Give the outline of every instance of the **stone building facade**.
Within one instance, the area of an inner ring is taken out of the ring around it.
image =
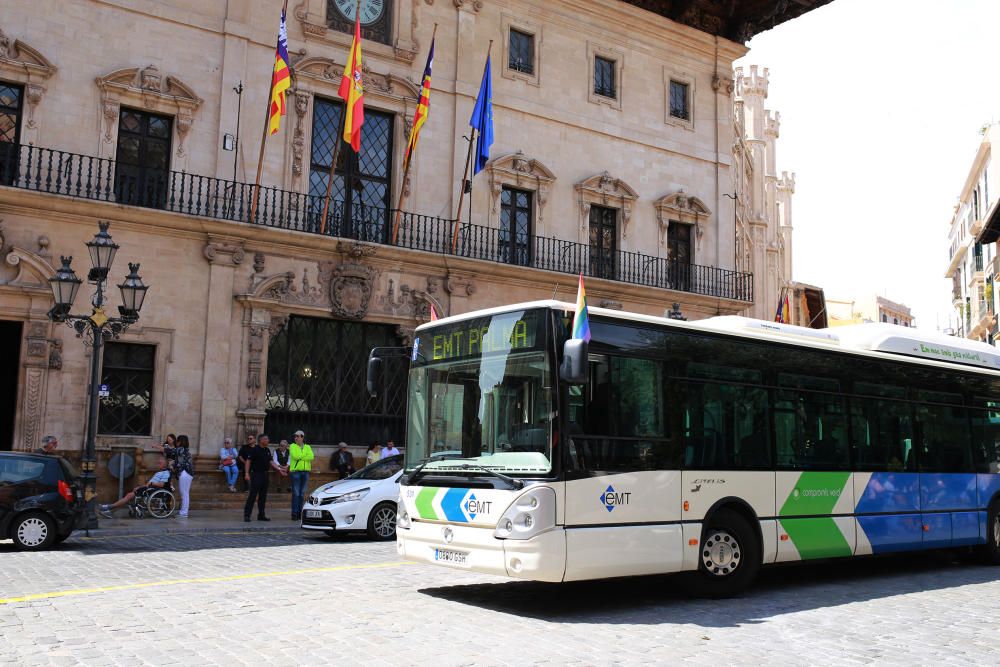
[[[224,438],[267,429],[280,438],[302,427],[323,454],[340,439],[357,446],[373,438],[402,437],[405,370],[395,371],[387,395],[373,401],[363,393],[365,357],[374,345],[405,345],[430,309],[452,315],[511,301],[573,296],[580,271],[594,305],[660,314],[677,302],[689,318],[743,312],[756,299],[751,271],[778,265],[750,232],[764,215],[767,168],[752,177],[760,208],[745,213],[743,242],[757,263],[737,262],[733,177],[733,61],[746,52],[741,40],[814,4],[756,3],[762,16],[713,17],[697,3],[677,19],[624,2],[601,0],[364,1],[366,121],[360,160],[346,154],[337,166],[329,214],[322,213],[340,110],[336,93],[351,39],[350,3],[294,0],[288,10],[289,51],[296,76],[281,131],[267,140],[258,215],[249,221],[249,207],[281,3],[257,0],[6,0],[0,20],[0,315],[0,448],[30,449],[50,431],[72,452],[84,439],[90,349],[45,315],[53,303],[47,282],[62,255],[74,255],[77,274],[87,274],[86,243],[104,220],[120,247],[111,282],[125,276],[125,261],[139,262],[149,291],[140,320],[105,349],[98,449],[126,446],[148,451],[168,432],[185,433],[208,462]],[[475,179],[454,247],[451,236],[466,152],[467,125],[491,39],[496,133],[490,164]],[[438,26],[430,113],[410,176],[403,182],[400,165],[434,26]],[[773,121],[755,117],[745,143],[750,153],[766,152]],[[397,238],[393,211],[402,190],[407,194]],[[89,312],[86,283],[73,312]]]
[[[826,303],[829,314],[830,326],[842,326],[846,325],[876,322],[887,323],[907,327],[914,327],[914,320],[910,307],[900,302],[896,302],[879,295],[872,295],[867,297],[857,298],[827,298]]]
[[[751,273],[755,278],[754,304],[745,313],[748,317],[773,320],[779,303],[792,282],[792,199],[795,189],[795,174],[777,170],[777,143],[780,133],[780,114],[765,108],[769,84],[769,69],[751,65],[746,72],[742,66],[735,69],[733,174],[734,180],[736,243],[736,265],[739,270]]]

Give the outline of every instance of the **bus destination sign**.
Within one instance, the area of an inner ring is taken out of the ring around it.
[[[513,317],[508,314],[485,318],[480,318],[422,333],[419,344],[424,358],[435,361],[472,357],[488,354],[532,349],[536,346],[537,330],[539,318],[535,316],[521,317]]]

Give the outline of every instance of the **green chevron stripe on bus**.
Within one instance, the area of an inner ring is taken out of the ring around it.
[[[806,472],[801,474],[778,514],[783,517],[831,514],[850,480],[850,473],[830,472]],[[853,550],[832,518],[811,518],[789,519],[780,519],[780,524],[791,540],[802,559],[823,558],[852,555]]]
[[[439,489],[435,487],[424,487],[419,492],[415,500],[415,507],[420,518],[431,520],[439,520],[440,518],[433,506],[433,502]]]

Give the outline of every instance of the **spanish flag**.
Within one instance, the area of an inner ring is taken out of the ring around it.
[[[364,120],[364,93],[362,72],[361,36],[360,27],[360,11],[356,18],[355,32],[350,57],[345,68],[338,95],[345,101],[345,118],[343,139],[350,144],[356,153],[360,153],[361,139],[361,131]]]
[[[408,145],[404,157],[404,174],[407,170],[412,155],[416,148],[421,128],[425,123],[429,113],[429,99],[431,88],[431,79],[434,55],[434,40],[432,40],[423,76],[420,96],[414,117]]]
[[[291,77],[287,45],[286,12],[282,9],[275,59],[271,90],[271,100],[269,118],[269,131],[271,135],[278,133],[281,117],[286,115],[286,92],[291,86]]]

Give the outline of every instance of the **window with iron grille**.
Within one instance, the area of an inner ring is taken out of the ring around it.
[[[668,277],[671,289],[688,290],[691,284],[692,258],[692,225],[670,220],[668,228],[668,246],[667,250],[668,268]]]
[[[535,67],[534,59],[535,59],[534,35],[512,28],[509,31],[509,46],[508,69],[533,76]]]
[[[367,357],[373,347],[393,347],[401,345],[394,325],[298,317],[291,317],[284,329],[271,339],[268,358],[265,429],[274,441],[289,437],[298,429],[304,430],[310,444],[333,445],[341,441],[356,445],[392,438],[401,443],[404,435],[403,416],[406,397],[407,365],[405,358],[386,358],[384,369],[384,389],[377,398],[371,398],[366,390]]]
[[[671,80],[669,87],[670,111],[670,116],[676,118],[688,121],[690,120],[690,97],[689,99],[690,88],[689,84]]]
[[[115,175],[115,192],[119,202],[128,205],[163,209],[167,204],[172,132],[172,118],[142,111],[122,108],[120,112]]]
[[[330,235],[382,243],[386,242],[389,216],[393,151],[393,115],[366,108],[361,140],[362,150],[359,156],[348,146],[342,144],[332,188],[326,230]],[[310,176],[310,213],[314,229],[319,230],[328,185],[334,145],[339,132],[343,103],[315,97],[314,108]]]
[[[533,192],[504,187],[501,194],[501,208],[499,238],[500,246],[500,261],[523,266],[531,265],[531,228],[533,212]]]
[[[14,181],[17,168],[18,145],[20,140],[20,123],[23,107],[23,87],[0,81],[0,184],[8,184]]]
[[[98,430],[100,434],[114,435],[151,436],[152,401],[156,346],[116,342],[105,343],[103,357],[102,384],[107,385],[108,395],[100,398],[98,422]]]
[[[614,279],[616,275],[617,227],[618,211],[615,209],[592,205],[590,209],[589,228],[589,245],[590,275],[601,278]]]
[[[601,96],[616,99],[617,95],[615,71],[616,69],[616,61],[599,56],[595,56],[594,69],[594,93]]]

